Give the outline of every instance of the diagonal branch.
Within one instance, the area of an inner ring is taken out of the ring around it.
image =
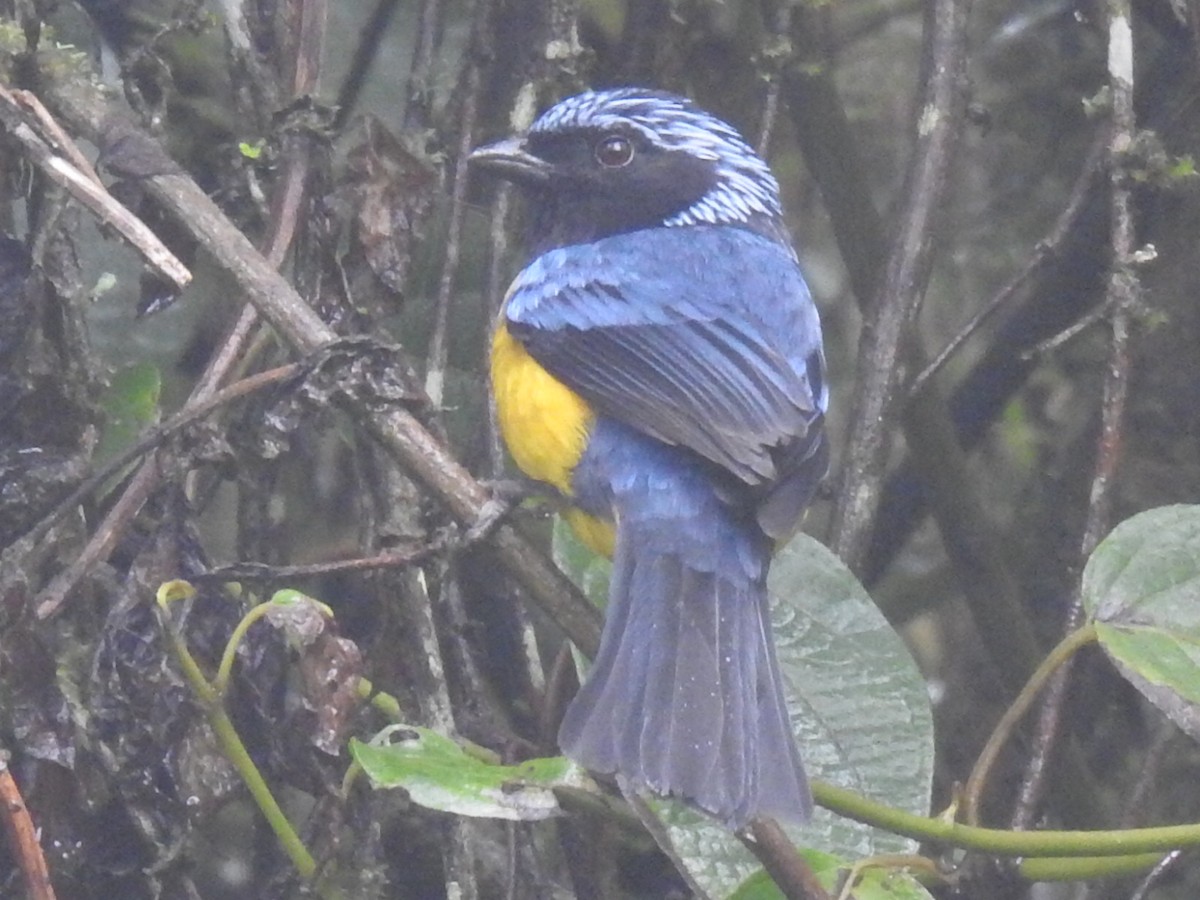
[[[156,141],[132,122],[130,115],[88,81],[64,75],[72,69],[54,61],[60,50],[42,50],[39,55],[44,100],[77,134],[104,147],[119,139],[125,147],[135,146],[148,160],[161,159],[161,166],[148,165],[146,170],[163,172],[143,179],[148,193],[196,240],[229,275],[262,316],[297,353],[307,354],[335,339],[335,333],[317,315],[190,177],[177,171]],[[424,427],[410,411],[401,407],[369,408],[363,406],[351,410],[361,424],[448,508],[454,517],[469,527],[483,514],[490,495]],[[593,655],[599,643],[600,614],[557,568],[529,541],[510,525],[501,525],[491,539],[503,563],[529,591],[531,598],[546,610],[585,652]]]

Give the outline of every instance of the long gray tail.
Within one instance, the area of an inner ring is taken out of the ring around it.
[[[631,527],[618,537],[608,611],[599,653],[581,690],[568,709],[558,736],[564,754],[594,772],[621,774],[635,786],[677,797],[715,816],[729,828],[741,828],[753,817],[767,816],[793,823],[807,822],[813,809],[809,788],[788,720],[769,622],[765,580],[771,545],[757,533],[750,536],[726,521],[711,535],[677,535],[669,541]],[[714,541],[711,554],[694,553],[696,539]],[[674,544],[680,550],[662,552],[662,543]]]

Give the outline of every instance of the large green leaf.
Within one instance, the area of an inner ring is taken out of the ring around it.
[[[1121,523],[1095,550],[1085,568],[1082,580],[1082,600],[1096,627],[1100,645],[1126,679],[1149,700],[1196,739],[1200,739],[1200,506],[1175,505],[1149,510]]]
[[[771,571],[772,621],[793,727],[810,775],[919,815],[927,813],[933,762],[933,725],[925,684],[904,646],[849,570],[825,546],[801,534],[777,555]],[[667,799],[653,804],[666,821],[675,852],[699,886],[714,897],[726,897],[759,868],[756,860],[728,831],[709,819]],[[811,825],[791,832],[798,844],[852,859],[881,854],[914,852],[914,842],[818,810]],[[565,526],[556,531],[556,558],[577,580],[590,582],[593,592],[602,584],[594,558],[577,552]]]
[[[526,821],[543,819],[556,814],[560,810],[552,788],[581,788],[587,778],[576,765],[561,757],[531,760],[515,766],[497,765],[467,754],[457,743],[426,728],[403,725],[388,727],[368,744],[354,739],[350,743],[351,754],[377,787],[405,789],[415,803],[433,809],[467,816]]]
[[[1146,625],[1200,634],[1200,538],[1200,506],[1172,505],[1143,512],[1121,523],[1099,544],[1086,564],[1082,579],[1082,598],[1085,608],[1094,620],[1111,624]]]

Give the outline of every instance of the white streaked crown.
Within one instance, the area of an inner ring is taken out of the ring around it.
[[[767,165],[732,126],[698,108],[688,100],[671,94],[637,88],[623,88],[604,91],[590,91],[565,99],[542,114],[529,129],[531,134],[545,134],[581,129],[605,130],[622,127],[637,131],[653,144],[668,150],[684,152],[715,163],[716,185],[691,206],[666,220],[664,226],[749,222],[755,216],[774,218],[782,216],[778,184]]]

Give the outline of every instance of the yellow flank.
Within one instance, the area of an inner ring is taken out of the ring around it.
[[[509,333],[502,322],[493,339],[491,366],[493,387],[501,432],[516,463],[530,477],[551,484],[567,496],[571,495],[570,476],[585,450],[594,415],[587,403],[546,371]]]
[[[583,454],[595,414],[584,400],[556,379],[531,357],[501,322],[492,341],[491,373],[500,430],[511,454],[520,469],[530,477],[554,486],[567,497],[571,496],[571,474]],[[613,526],[578,509],[570,509],[565,517],[582,541],[595,551],[611,556],[613,547]]]
[[[563,513],[566,520],[579,539],[594,552],[612,559],[615,546],[615,531],[612,523],[589,514],[577,508],[570,508]]]

